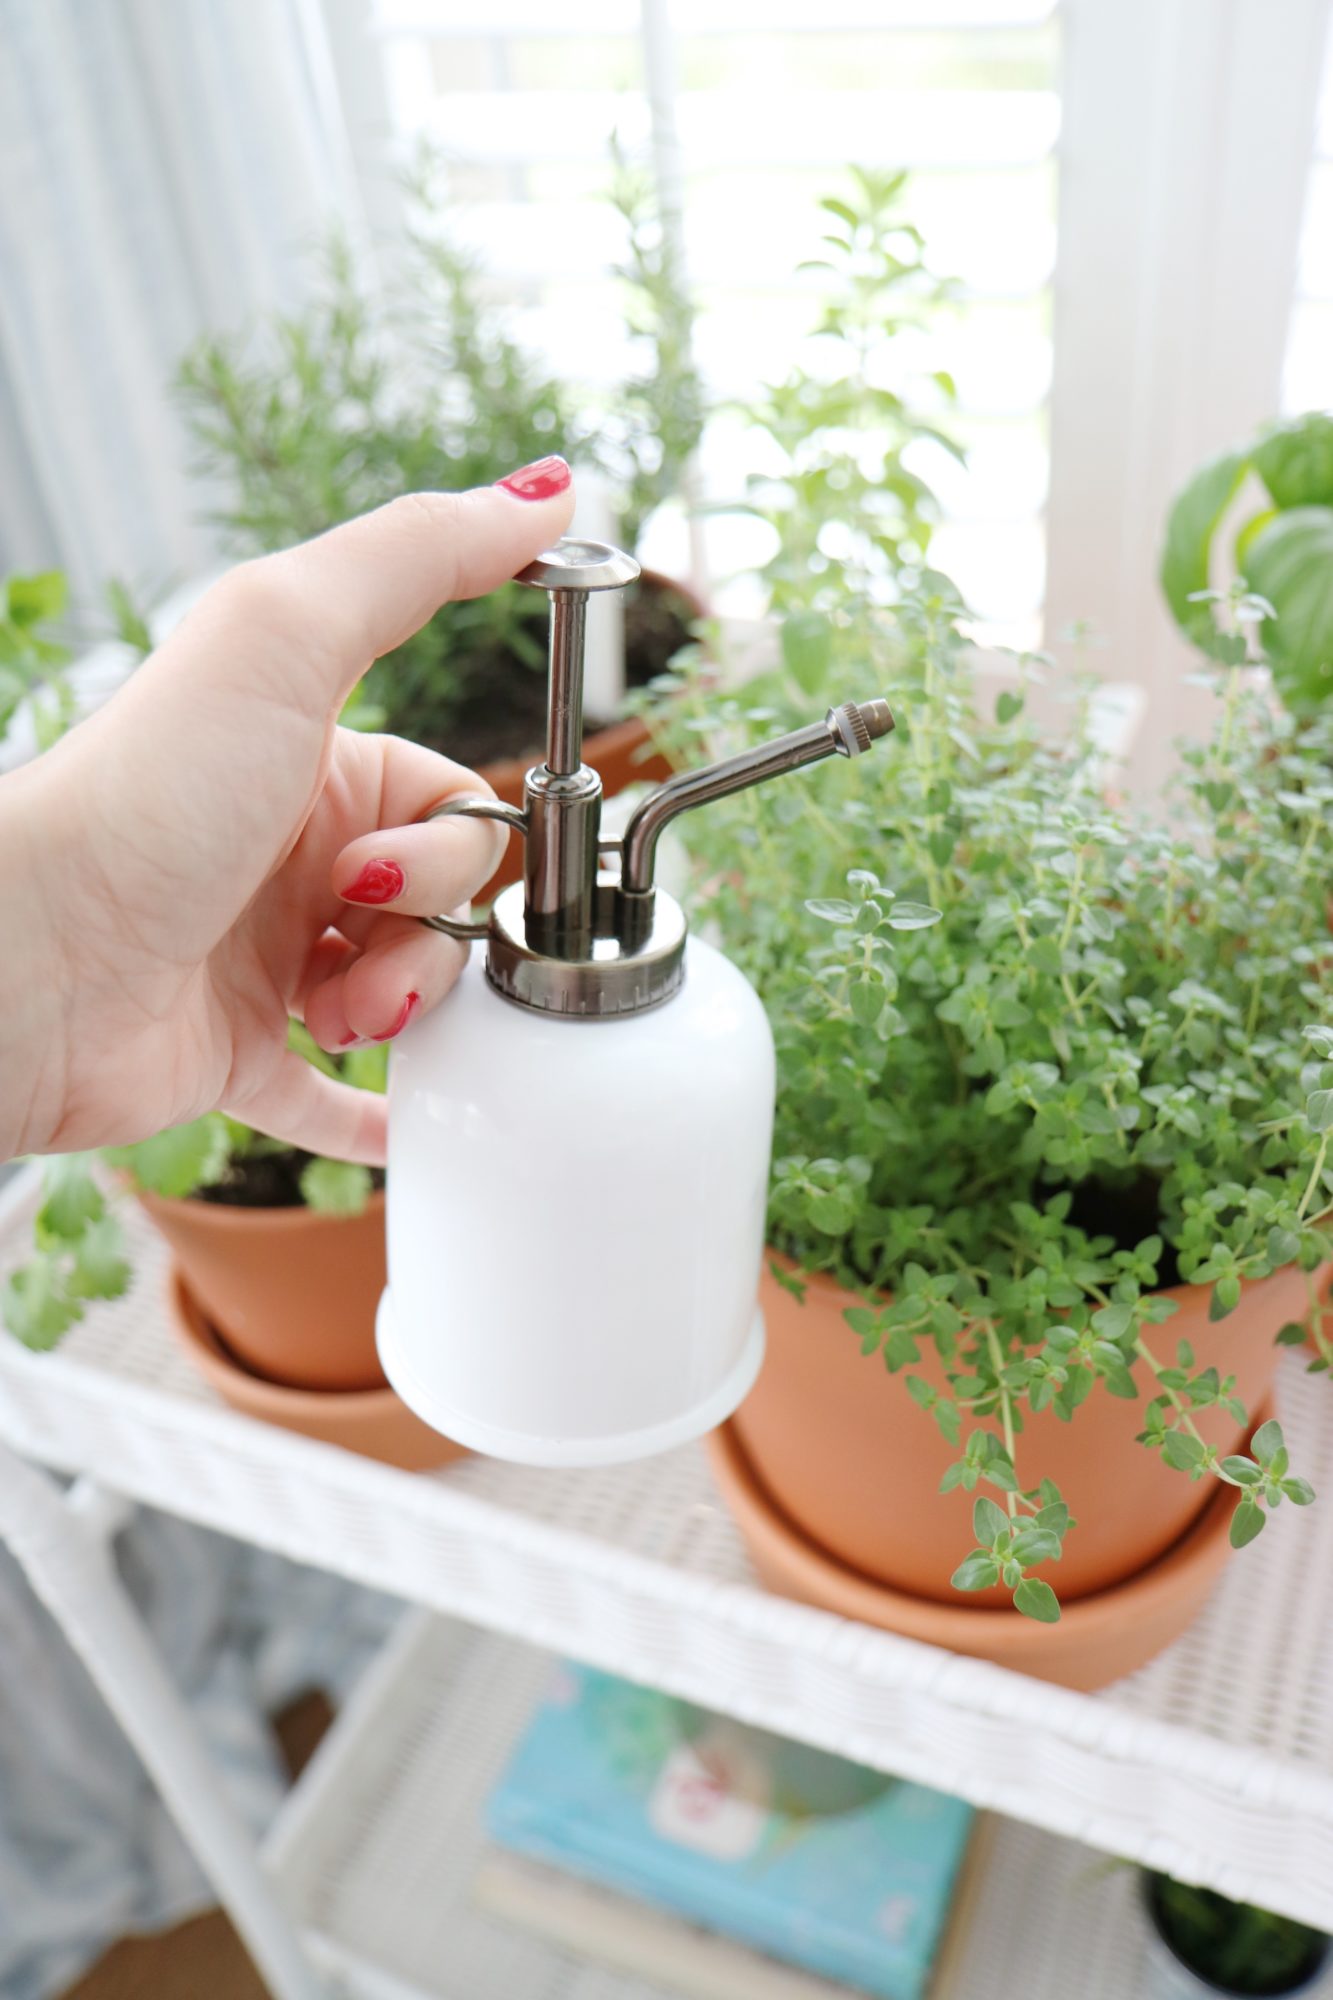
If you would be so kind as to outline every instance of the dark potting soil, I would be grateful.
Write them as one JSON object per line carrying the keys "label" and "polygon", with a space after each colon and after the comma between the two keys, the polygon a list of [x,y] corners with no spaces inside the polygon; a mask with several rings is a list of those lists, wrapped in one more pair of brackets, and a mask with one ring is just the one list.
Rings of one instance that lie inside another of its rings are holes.
{"label": "dark potting soil", "polygon": [[[477,658],[470,665],[468,689],[453,709],[446,739],[422,738],[429,746],[472,768],[538,753],[543,742],[546,724],[546,677],[544,669],[529,666],[498,647],[489,659]],[[675,654],[690,640],[691,605],[676,589],[652,577],[626,591],[624,613],[626,687],[639,689],[664,672]],[[589,735],[615,718],[588,716],[584,727]]]}
{"label": "dark potting soil", "polygon": [[[304,1151],[288,1149],[283,1151],[238,1158],[230,1164],[226,1178],[213,1186],[199,1190],[195,1198],[218,1205],[260,1209],[301,1207],[300,1175],[313,1156]],[[372,1184],[378,1189],[384,1186],[384,1173],[377,1169],[372,1172]]]}
{"label": "dark potting soil", "polygon": [[633,688],[643,687],[666,670],[675,654],[691,641],[691,627],[696,613],[688,600],[670,584],[650,577],[626,593],[624,625],[626,656],[626,686]]}
{"label": "dark potting soil", "polygon": [[[1110,1236],[1118,1249],[1132,1249],[1150,1236],[1162,1234],[1158,1184],[1147,1176],[1121,1186],[1110,1187],[1088,1181],[1074,1190],[1069,1219],[1090,1236]],[[1182,1282],[1175,1249],[1163,1238],[1163,1249],[1158,1264],[1157,1289],[1166,1290]]]}

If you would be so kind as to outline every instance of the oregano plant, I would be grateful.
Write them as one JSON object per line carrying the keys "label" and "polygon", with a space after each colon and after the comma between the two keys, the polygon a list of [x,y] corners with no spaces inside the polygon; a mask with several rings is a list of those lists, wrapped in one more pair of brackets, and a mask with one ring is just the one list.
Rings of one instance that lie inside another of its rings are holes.
{"label": "oregano plant", "polygon": [[1173,1285],[1206,1284],[1214,1322],[1235,1310],[1245,1284],[1294,1264],[1307,1274],[1316,1371],[1333,1362],[1333,1319],[1315,1277],[1333,1250],[1333,953],[1327,889],[1327,829],[1333,809],[1333,717],[1296,721],[1240,657],[1215,670],[1216,723],[1207,742],[1183,747],[1178,780],[1153,817],[1111,797],[1085,690],[1073,690],[1067,734],[1053,741],[1028,720],[1028,695],[1050,663],[1020,659],[1017,690],[989,693],[957,631],[961,605],[947,580],[927,570],[904,579],[896,612],[852,584],[782,626],[779,664],[738,693],[721,694],[686,664],[663,724],[682,752],[730,750],[808,715],[811,692],[884,691],[898,718],[890,753],[720,802],[685,826],[695,870],[694,912],[752,977],[770,1016],[778,1054],[778,1097],[769,1240],[800,1268],[782,1279],[800,1293],[802,1272],[828,1272],[863,1299],[844,1315],[870,1366],[888,1367],[957,1452],[943,1483],[975,1494],[972,1548],[960,1548],[953,1583],[961,1592],[1007,1586],[1019,1612],[1052,1622],[1060,1604],[1045,1571],[1078,1528],[1025,1433],[1035,1412],[1073,1423],[1088,1397],[1111,1395],[1141,1404],[1140,1444],[1187,1480],[1218,1482],[1235,1493],[1231,1541],[1250,1542],[1277,1508],[1313,1499],[1275,1421],[1263,1423],[1245,1452],[1219,1453],[1197,1421],[1215,1405],[1247,1424],[1235,1382],[1172,1333]]}

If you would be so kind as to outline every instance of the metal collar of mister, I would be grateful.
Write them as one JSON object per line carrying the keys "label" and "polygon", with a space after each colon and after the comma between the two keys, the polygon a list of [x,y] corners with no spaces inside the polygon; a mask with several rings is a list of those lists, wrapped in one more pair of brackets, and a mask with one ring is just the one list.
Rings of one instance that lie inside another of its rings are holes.
{"label": "metal collar of mister", "polygon": [[524,879],[499,894],[485,923],[465,923],[442,915],[421,920],[455,939],[485,940],[487,980],[502,997],[525,1007],[576,1018],[614,1018],[643,1011],[670,999],[682,983],[687,925],[678,902],[654,885],[655,856],[662,831],[680,813],[834,755],[859,756],[895,726],[887,702],[877,699],[830,708],[822,720],[707,767],[679,773],[649,794],[633,812],[622,841],[601,840],[602,785],[598,774],[582,762],[584,646],[587,599],[591,591],[624,588],[640,575],[633,557],[602,543],[566,537],[522,571],[516,581],[549,591],[551,599],[546,759],[526,773],[522,809],[484,798],[449,799],[424,816],[469,815],[501,821],[524,836]]}

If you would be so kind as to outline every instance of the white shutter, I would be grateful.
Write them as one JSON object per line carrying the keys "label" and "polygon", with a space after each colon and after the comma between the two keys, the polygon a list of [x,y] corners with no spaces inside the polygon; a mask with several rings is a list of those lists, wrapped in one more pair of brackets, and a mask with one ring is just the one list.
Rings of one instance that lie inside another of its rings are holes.
{"label": "white shutter", "polygon": [[1296,293],[1286,349],[1282,388],[1282,413],[1296,414],[1313,409],[1333,408],[1333,38],[1329,38],[1320,81],[1316,145],[1307,187]]}

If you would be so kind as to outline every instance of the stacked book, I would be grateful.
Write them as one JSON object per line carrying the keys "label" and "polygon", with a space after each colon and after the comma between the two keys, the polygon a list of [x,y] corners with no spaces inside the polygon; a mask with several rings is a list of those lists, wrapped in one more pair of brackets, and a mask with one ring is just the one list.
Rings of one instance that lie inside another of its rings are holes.
{"label": "stacked book", "polygon": [[942,1794],[893,1779],[583,1667],[562,1666],[489,1803],[489,1831],[499,1849],[482,1867],[474,1893],[479,1904],[569,1946],[703,2000],[797,2000],[834,1980],[882,2000],[920,2000],[929,1982],[973,1819],[970,1807]]}

